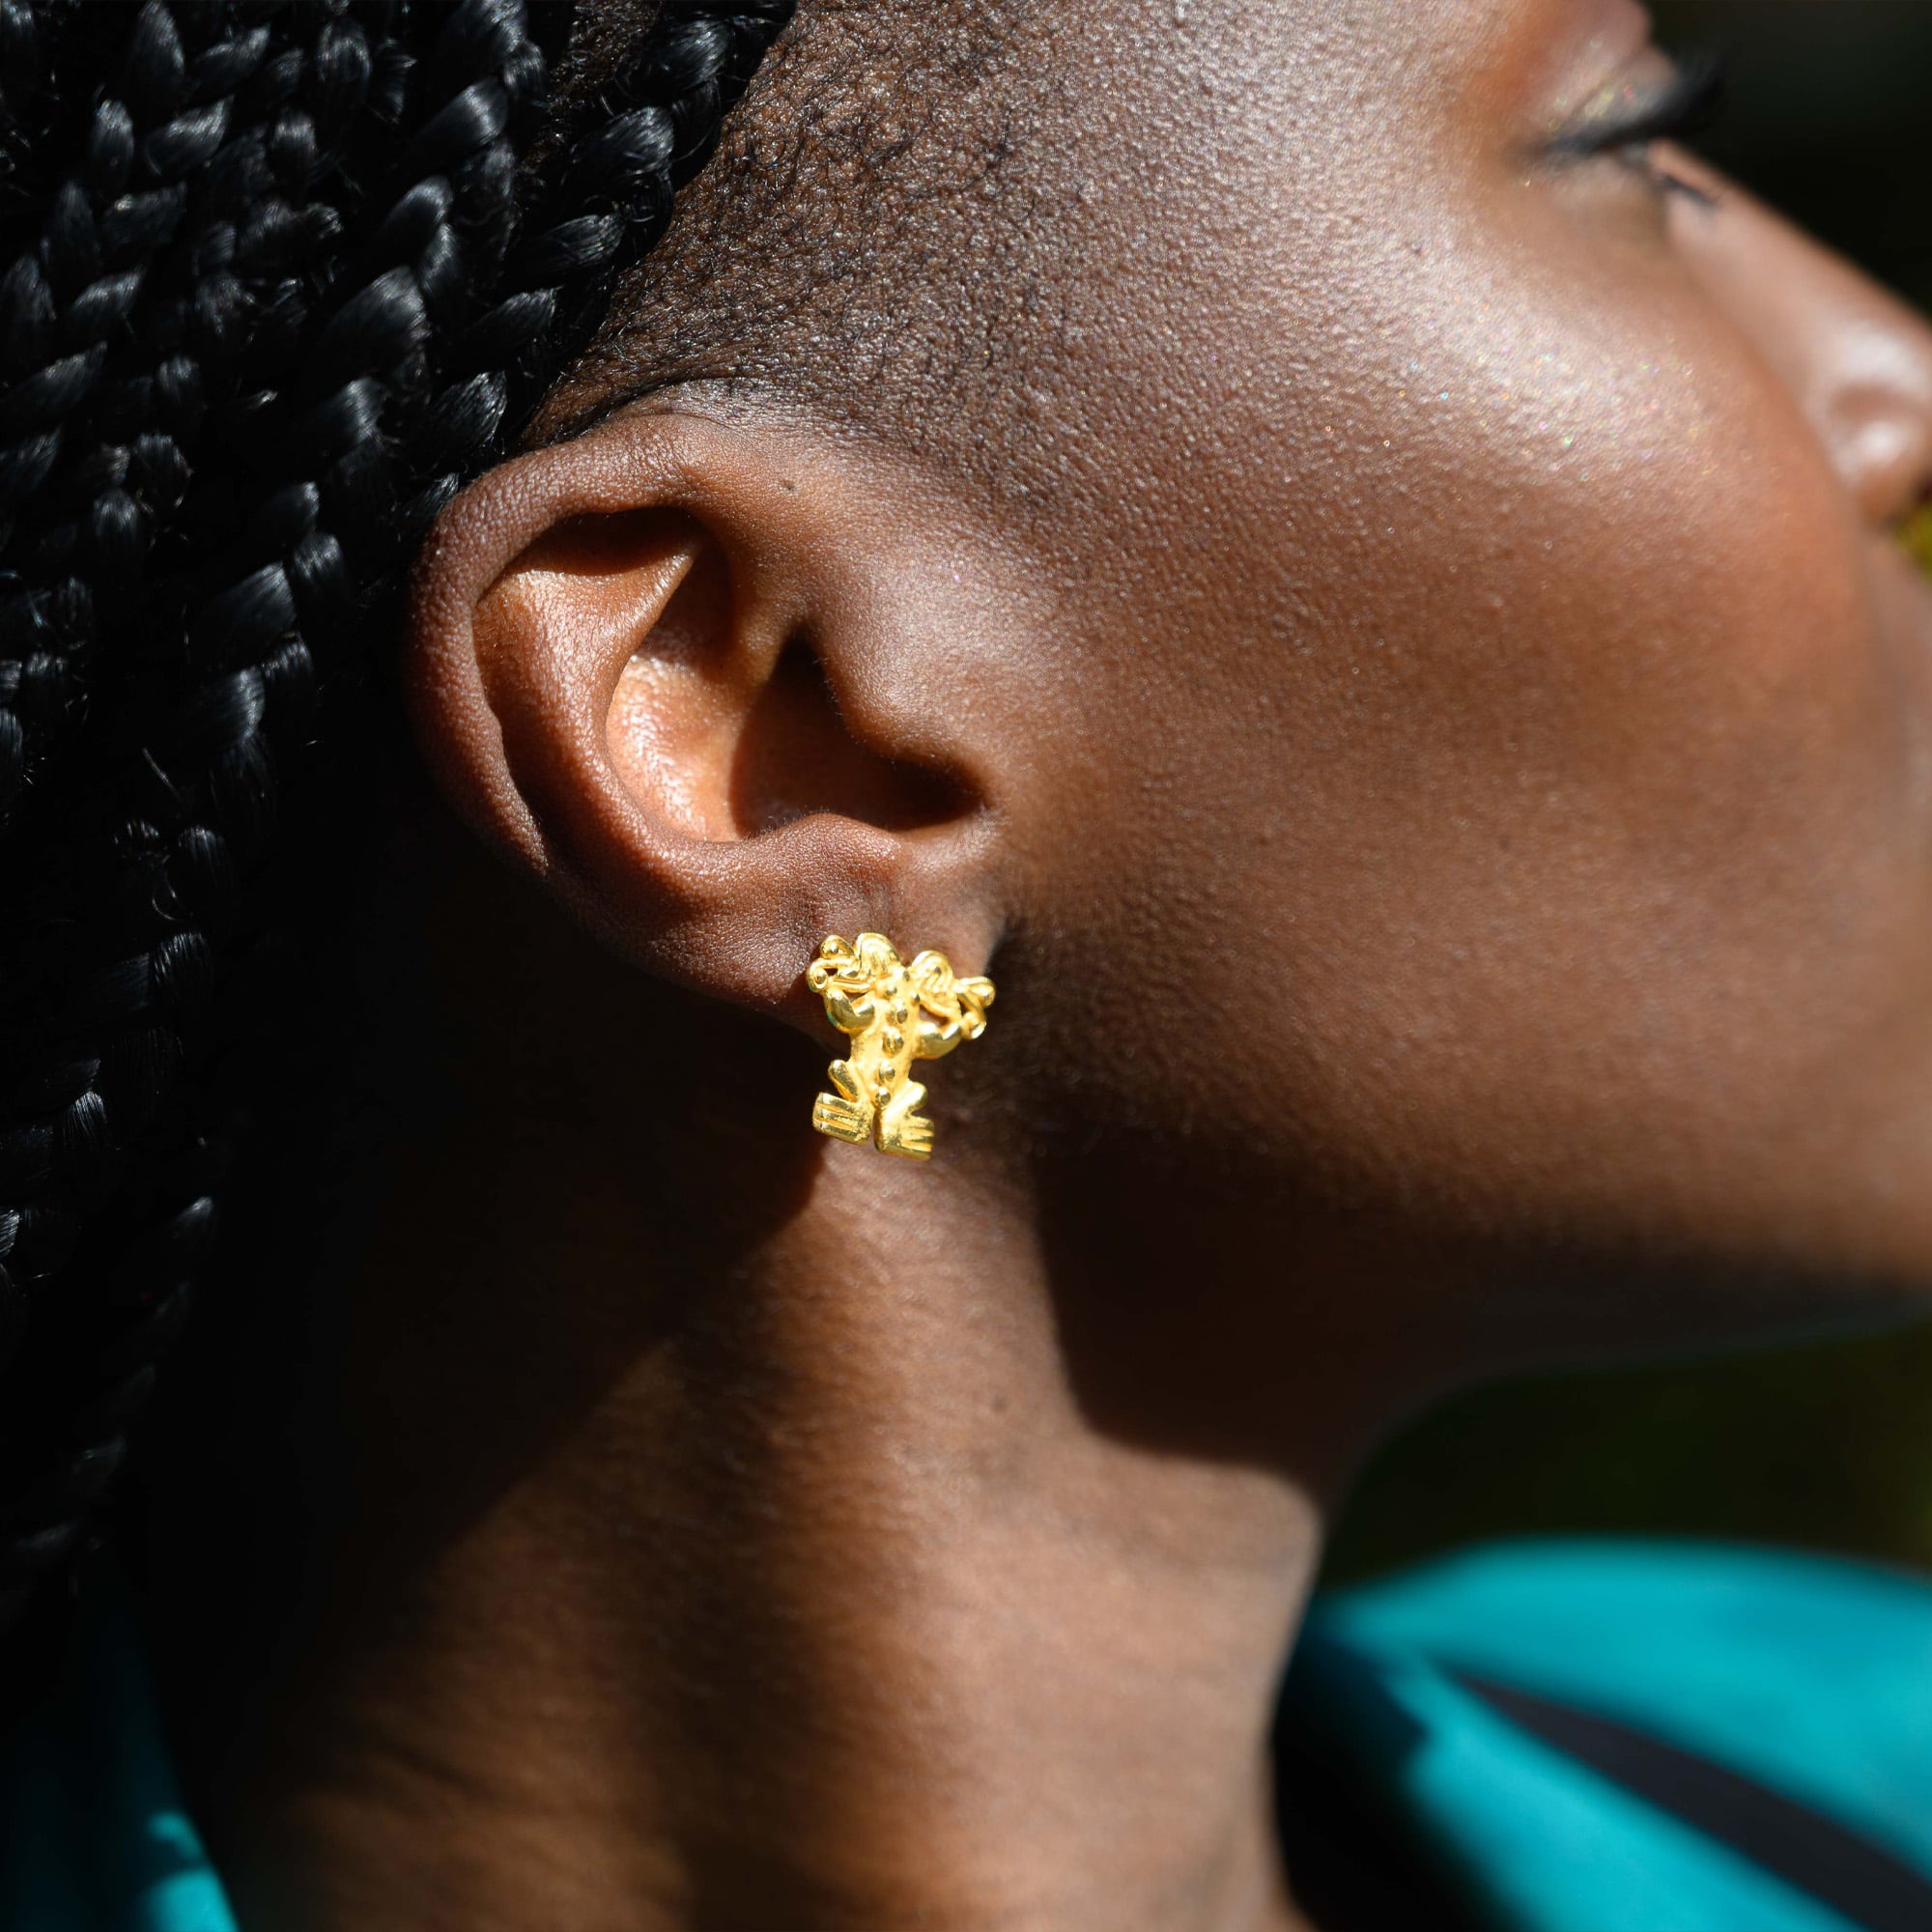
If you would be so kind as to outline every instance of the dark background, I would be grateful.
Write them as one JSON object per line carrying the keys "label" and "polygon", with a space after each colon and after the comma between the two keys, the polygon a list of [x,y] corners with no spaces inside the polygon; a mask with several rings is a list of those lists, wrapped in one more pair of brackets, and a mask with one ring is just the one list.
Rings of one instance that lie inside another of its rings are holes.
{"label": "dark background", "polygon": [[[1932,1328],[1901,1335],[1749,1354],[1718,1362],[1521,1382],[1457,1401],[1405,1434],[1374,1463],[1338,1529],[1329,1568],[1336,1577],[1368,1571],[1472,1538],[1527,1531],[1637,1531],[1767,1539],[1874,1555],[1932,1570]],[[1654,7],[1663,43],[1680,52],[1717,45],[1728,54],[1730,82],[1723,119],[1698,146],[1760,193],[1924,305],[1932,306],[1932,0],[1666,0]]]}
{"label": "dark background", "polygon": [[1932,299],[1932,0],[1662,0],[1652,7],[1663,43],[1676,52],[1714,46],[1728,57],[1730,83],[1724,113],[1700,148],[1799,220],[1923,302]]}

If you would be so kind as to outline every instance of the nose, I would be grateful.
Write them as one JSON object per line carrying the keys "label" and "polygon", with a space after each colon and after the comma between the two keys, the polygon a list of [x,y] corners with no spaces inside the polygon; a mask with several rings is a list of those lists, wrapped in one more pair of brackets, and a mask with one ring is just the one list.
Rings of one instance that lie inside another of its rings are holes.
{"label": "nose", "polygon": [[1746,193],[1687,157],[1671,156],[1670,166],[1711,196],[1708,202],[1679,196],[1672,209],[1673,239],[1694,274],[1751,338],[1807,412],[1854,499],[1873,526],[1892,529],[1932,496],[1932,323]]}

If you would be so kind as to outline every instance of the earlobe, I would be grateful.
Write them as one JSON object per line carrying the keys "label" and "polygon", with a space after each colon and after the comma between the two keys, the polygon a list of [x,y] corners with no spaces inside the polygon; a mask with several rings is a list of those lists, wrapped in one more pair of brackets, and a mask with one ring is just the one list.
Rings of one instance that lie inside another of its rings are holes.
{"label": "earlobe", "polygon": [[755,439],[703,420],[654,414],[616,419],[579,440],[505,464],[450,505],[418,569],[407,660],[411,709],[424,752],[452,804],[490,842],[540,875],[586,920],[645,966],[724,996],[810,1017],[800,976],[828,930],[906,929],[973,959],[989,944],[992,920],[973,885],[981,823],[972,786],[934,751],[933,736],[839,697],[882,641],[853,629],[867,601],[843,581],[872,562],[839,507],[843,493],[802,486],[796,459],[773,466]]}

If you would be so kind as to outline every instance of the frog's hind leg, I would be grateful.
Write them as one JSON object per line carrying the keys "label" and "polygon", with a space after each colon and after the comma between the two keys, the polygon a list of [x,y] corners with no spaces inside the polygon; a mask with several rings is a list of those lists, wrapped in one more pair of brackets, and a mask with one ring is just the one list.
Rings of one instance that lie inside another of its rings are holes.
{"label": "frog's hind leg", "polygon": [[930,1119],[917,1114],[915,1110],[926,1095],[926,1089],[917,1082],[907,1081],[879,1116],[877,1145],[881,1151],[920,1160],[930,1159],[932,1151],[934,1128]]}
{"label": "frog's hind leg", "polygon": [[872,1139],[872,1110],[866,1099],[863,1082],[848,1060],[832,1062],[827,1074],[838,1093],[820,1093],[815,1098],[812,1119],[814,1128],[821,1133],[855,1144],[863,1144]]}

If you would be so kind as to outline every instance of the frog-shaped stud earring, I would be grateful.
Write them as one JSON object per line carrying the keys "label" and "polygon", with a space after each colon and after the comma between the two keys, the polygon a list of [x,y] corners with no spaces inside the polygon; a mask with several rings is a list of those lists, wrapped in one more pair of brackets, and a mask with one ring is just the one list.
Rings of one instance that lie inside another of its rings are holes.
{"label": "frog-shaped stud earring", "polygon": [[853,943],[836,935],[825,938],[805,978],[813,992],[822,998],[831,1022],[853,1040],[846,1058],[831,1063],[828,1075],[834,1091],[817,1094],[811,1119],[816,1131],[856,1144],[871,1143],[879,1151],[923,1160],[932,1156],[933,1122],[916,1112],[927,1090],[909,1076],[914,1060],[943,1058],[964,1039],[976,1039],[986,1028],[985,1010],[996,995],[990,980],[956,977],[946,955],[928,949],[907,965],[886,936],[865,931]]}

